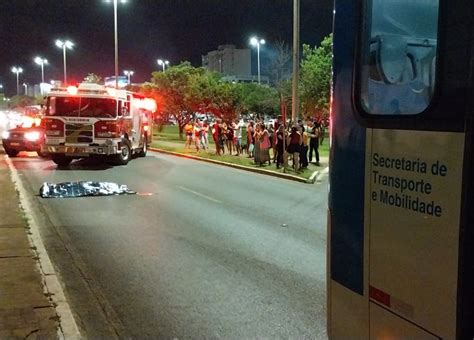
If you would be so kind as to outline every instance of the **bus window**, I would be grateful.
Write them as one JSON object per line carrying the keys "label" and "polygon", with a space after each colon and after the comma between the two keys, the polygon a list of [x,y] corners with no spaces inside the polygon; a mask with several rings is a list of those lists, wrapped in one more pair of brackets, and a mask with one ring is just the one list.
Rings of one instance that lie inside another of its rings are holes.
{"label": "bus window", "polygon": [[435,81],[438,23],[439,0],[365,0],[364,30],[362,40],[363,45],[361,59],[359,97],[365,112],[375,115],[384,115],[419,114],[427,108],[432,98]]}

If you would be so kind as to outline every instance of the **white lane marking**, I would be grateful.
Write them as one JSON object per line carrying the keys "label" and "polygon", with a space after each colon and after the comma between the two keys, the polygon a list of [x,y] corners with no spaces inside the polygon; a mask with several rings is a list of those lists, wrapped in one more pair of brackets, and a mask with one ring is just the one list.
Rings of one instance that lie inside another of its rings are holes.
{"label": "white lane marking", "polygon": [[329,171],[329,167],[327,167],[321,171],[318,175],[316,179],[316,183],[317,182],[323,181],[322,180],[324,176],[328,175]]}
{"label": "white lane marking", "polygon": [[16,188],[19,193],[20,204],[28,220],[28,224],[30,228],[31,235],[29,235],[30,242],[36,249],[34,251],[39,259],[38,262],[39,270],[42,276],[44,286],[47,292],[51,294],[51,300],[58,306],[54,308],[59,318],[59,322],[60,326],[58,330],[58,338],[63,339],[80,339],[81,335],[61,286],[58,276],[55,271],[44,245],[40,235],[38,224],[34,215],[31,203],[27,192],[22,183],[18,172],[9,158],[5,156],[4,158],[10,170],[11,178],[14,183]]}
{"label": "white lane marking", "polygon": [[180,189],[184,191],[186,191],[198,196],[216,203],[222,203],[222,202],[206,195],[192,190],[181,186],[179,186]]}

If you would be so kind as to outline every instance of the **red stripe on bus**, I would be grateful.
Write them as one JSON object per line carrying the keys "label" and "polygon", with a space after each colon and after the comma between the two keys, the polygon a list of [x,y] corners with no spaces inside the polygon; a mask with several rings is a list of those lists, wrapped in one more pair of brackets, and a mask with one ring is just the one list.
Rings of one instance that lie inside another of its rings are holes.
{"label": "red stripe on bus", "polygon": [[369,286],[369,297],[374,300],[388,307],[390,307],[390,295],[372,286]]}

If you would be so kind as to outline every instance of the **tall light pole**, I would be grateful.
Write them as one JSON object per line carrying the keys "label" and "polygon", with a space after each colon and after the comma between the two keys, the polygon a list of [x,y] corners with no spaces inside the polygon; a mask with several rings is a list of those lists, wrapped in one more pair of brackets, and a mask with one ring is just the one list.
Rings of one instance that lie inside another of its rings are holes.
{"label": "tall light pole", "polygon": [[126,3],[128,1],[126,0],[103,0],[107,3],[113,2],[114,12],[114,35],[115,55],[115,87],[117,90],[118,86],[118,75],[119,71],[118,60],[118,15],[117,11],[118,7],[118,2],[122,3]]}
{"label": "tall light pole", "polygon": [[169,65],[169,61],[167,60],[158,59],[157,61],[158,65],[162,66],[163,73],[164,71],[165,73],[165,66],[168,66]]}
{"label": "tall light pole", "polygon": [[299,102],[298,89],[299,79],[300,45],[300,0],[293,0],[294,9],[293,14],[294,18],[293,19],[293,70],[292,93],[292,120],[294,124],[297,120],[299,115]]}
{"label": "tall light pole", "polygon": [[21,84],[24,86],[25,96],[29,95],[28,94],[28,90],[27,92],[28,88],[28,85],[25,83]]}
{"label": "tall light pole", "polygon": [[56,46],[63,49],[63,53],[64,71],[64,85],[68,84],[67,83],[67,77],[66,58],[66,49],[73,49],[71,48],[75,45],[70,41],[68,40],[64,41],[60,40],[56,40],[55,45],[56,43]]}
{"label": "tall light pole", "polygon": [[42,58],[38,56],[34,60],[35,63],[41,66],[42,82],[43,84],[44,82],[44,65],[47,65],[48,63],[47,59]]}
{"label": "tall light pole", "polygon": [[131,76],[133,76],[134,72],[135,71],[129,70],[125,70],[123,71],[124,75],[126,75],[128,78],[128,84],[132,83],[131,82]]}
{"label": "tall light pole", "polygon": [[18,96],[20,91],[19,88],[19,74],[23,72],[23,69],[20,67],[15,67],[17,66],[13,67],[12,67],[11,71],[14,73],[16,73],[17,87],[17,94]]}
{"label": "tall light pole", "polygon": [[265,40],[263,39],[259,39],[256,37],[252,37],[250,40],[250,44],[257,47],[257,61],[258,79],[258,83],[259,85],[261,81],[260,68],[260,45],[264,45],[265,44]]}

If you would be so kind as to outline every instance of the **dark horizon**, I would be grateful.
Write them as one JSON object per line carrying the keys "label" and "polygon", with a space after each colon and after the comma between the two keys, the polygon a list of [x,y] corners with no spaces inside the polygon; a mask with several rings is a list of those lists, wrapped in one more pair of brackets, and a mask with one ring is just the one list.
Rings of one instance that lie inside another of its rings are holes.
{"label": "dark horizon", "polygon": [[[215,0],[169,0],[160,2],[149,0],[128,0],[126,4],[119,4],[118,16],[119,30],[119,73],[128,68],[135,71],[132,82],[141,82],[149,80],[152,72],[159,69],[156,60],[160,58],[169,60],[172,65],[187,60],[195,66],[201,66],[201,56],[223,44],[233,44],[240,48],[249,47],[248,41],[251,35],[258,35],[268,42],[261,51],[262,65],[271,53],[271,45],[277,40],[282,40],[292,46],[292,0],[219,1]],[[16,77],[11,71],[11,66],[21,66],[24,70],[19,83],[38,84],[41,80],[41,68],[32,61],[36,55],[48,59],[49,65],[45,67],[45,81],[63,79],[63,65],[62,52],[54,43],[56,39],[69,39],[75,43],[74,49],[67,52],[68,82],[79,82],[89,73],[95,73],[104,77],[114,75],[113,5],[101,0],[83,0],[60,2],[52,0],[25,0],[0,3],[0,34],[3,44],[0,60],[0,81],[7,95],[16,94]],[[316,45],[332,30],[332,0],[316,1],[301,0],[301,43]],[[252,61],[256,60],[256,54],[253,50]]]}

